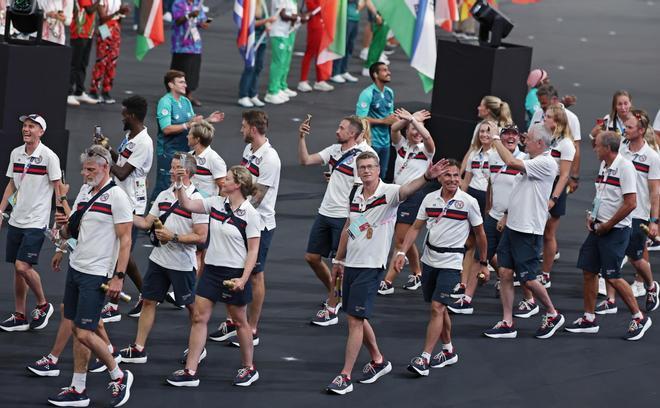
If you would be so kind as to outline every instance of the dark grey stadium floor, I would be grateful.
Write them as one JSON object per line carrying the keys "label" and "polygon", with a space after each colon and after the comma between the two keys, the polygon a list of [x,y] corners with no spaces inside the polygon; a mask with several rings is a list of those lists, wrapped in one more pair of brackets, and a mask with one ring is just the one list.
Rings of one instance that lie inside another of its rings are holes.
{"label": "dark grey stadium floor", "polygon": [[[303,261],[307,235],[324,190],[321,168],[300,168],[296,159],[297,123],[292,120],[313,113],[313,130],[308,143],[314,151],[333,143],[335,127],[341,117],[352,112],[358,93],[368,83],[363,77],[357,86],[345,85],[330,94],[301,95],[286,105],[265,108],[271,117],[270,138],[282,158],[283,168],[277,210],[277,227],[267,266],[267,295],[255,360],[262,378],[248,390],[230,386],[240,359],[237,350],[217,343],[207,344],[209,356],[200,368],[201,386],[193,390],[164,386],[164,378],[179,366],[176,360],[186,345],[189,327],[185,312],[161,305],[148,345],[149,364],[128,366],[136,377],[129,406],[161,407],[234,406],[321,407],[342,404],[392,406],[406,405],[462,407],[571,406],[657,406],[660,358],[657,353],[660,329],[653,326],[641,342],[631,343],[620,340],[630,317],[621,303],[619,314],[601,319],[601,333],[592,338],[560,332],[550,340],[537,340],[531,337],[541,318],[517,321],[520,337],[510,342],[485,339],[480,333],[500,319],[500,304],[492,295],[492,287],[480,289],[475,300],[476,315],[453,317],[453,342],[461,358],[456,366],[432,371],[429,378],[412,379],[403,371],[410,358],[421,351],[428,312],[419,292],[405,293],[398,289],[394,296],[378,298],[373,323],[383,354],[393,363],[394,371],[374,385],[355,385],[355,391],[344,398],[324,395],[322,389],[341,368],[347,329],[342,315],[340,325],[327,328],[311,327],[308,323],[324,295],[320,284]],[[658,60],[656,43],[660,13],[660,3],[640,0],[546,0],[534,6],[512,6],[505,1],[501,8],[517,23],[509,41],[534,46],[534,65],[545,68],[562,93],[576,93],[579,99],[575,111],[580,118],[584,137],[597,116],[608,112],[612,93],[621,87],[632,92],[635,104],[655,115],[660,103],[657,81]],[[226,121],[218,126],[214,146],[230,165],[238,163],[243,146],[239,133],[240,110],[235,104],[241,65],[235,46],[228,0],[207,1],[216,17],[212,30],[204,34],[205,48],[200,97],[206,105],[198,111],[207,114],[215,107],[227,113]],[[1,407],[46,406],[46,398],[70,383],[72,368],[70,347],[61,358],[62,374],[56,378],[37,378],[29,376],[24,366],[50,351],[60,318],[56,314],[46,329],[37,333],[0,333]],[[579,246],[584,238],[583,215],[591,200],[596,161],[588,143],[584,144],[581,188],[569,200],[569,208],[558,233],[562,258],[556,263],[551,296],[568,320],[576,318],[581,309],[581,273],[574,267]],[[126,24],[114,95],[119,100],[130,91],[144,95],[150,102],[148,126],[155,137],[154,108],[163,91],[161,77],[169,62],[168,45],[151,52],[141,64],[133,58],[135,36]],[[74,192],[81,186],[76,157],[90,141],[94,124],[100,124],[115,143],[121,138],[120,104],[109,106],[84,106],[69,110],[67,121],[71,136],[67,174]],[[400,50],[391,57],[396,106],[430,104],[430,96],[422,93],[419,81]],[[62,298],[64,274],[48,270],[53,249],[45,244],[39,268],[49,300],[56,306]],[[123,347],[133,340],[138,322],[124,315],[122,322],[107,325],[113,344]],[[95,406],[102,406],[109,398],[106,390],[107,374],[89,374],[88,391]],[[13,310],[12,269],[4,264],[5,284],[0,286],[0,310],[3,318]],[[149,251],[142,236],[135,253],[144,274]],[[301,57],[295,57],[289,80],[292,89],[296,85]],[[368,358],[364,352],[359,358],[354,377]],[[217,307],[212,326],[224,315],[221,307]],[[297,51],[304,47],[304,35],[299,36]],[[126,283],[127,292],[137,294],[132,283]],[[267,72],[262,75],[261,89],[265,88]],[[658,255],[652,254],[652,264],[658,266]],[[355,59],[350,65],[355,73],[358,64]],[[629,280],[633,273],[628,265],[626,275]]]}

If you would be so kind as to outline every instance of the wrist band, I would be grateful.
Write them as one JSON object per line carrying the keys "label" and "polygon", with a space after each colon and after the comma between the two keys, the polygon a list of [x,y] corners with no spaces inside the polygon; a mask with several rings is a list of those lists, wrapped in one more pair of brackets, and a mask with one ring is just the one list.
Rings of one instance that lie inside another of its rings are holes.
{"label": "wrist band", "polygon": [[650,217],[649,220],[650,223],[658,223],[658,217]]}
{"label": "wrist band", "polygon": [[344,261],[333,258],[331,262],[332,262],[333,265],[340,265],[344,266],[345,265]]}
{"label": "wrist band", "polygon": [[571,179],[575,181],[579,181],[580,179],[580,177],[578,176],[570,176],[570,180]]}
{"label": "wrist band", "polygon": [[395,256],[404,256],[404,257],[406,256],[405,252],[399,251],[398,251]]}
{"label": "wrist band", "polygon": [[57,252],[65,254],[67,253],[67,250],[62,249],[58,247],[55,248],[56,254]]}

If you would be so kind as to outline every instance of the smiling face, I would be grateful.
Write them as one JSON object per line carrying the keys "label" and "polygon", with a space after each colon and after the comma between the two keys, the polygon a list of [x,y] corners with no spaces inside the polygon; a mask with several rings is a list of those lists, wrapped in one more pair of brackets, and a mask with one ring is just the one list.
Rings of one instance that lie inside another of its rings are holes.
{"label": "smiling face", "polygon": [[233,193],[238,190],[240,190],[240,184],[238,183],[237,182],[235,177],[232,171],[228,171],[225,180],[225,182],[222,187],[221,191],[222,195],[227,196],[231,195]]}
{"label": "smiling face", "polygon": [[379,66],[374,76],[377,80],[383,83],[389,83],[391,80],[391,73],[388,66],[384,64]]}
{"label": "smiling face", "polygon": [[423,137],[422,136],[417,129],[412,123],[408,124],[408,125],[406,129],[406,137],[410,144],[418,144],[422,142],[423,141]]}
{"label": "smiling face", "polygon": [[27,118],[22,125],[22,134],[24,143],[29,144],[34,144],[39,142],[44,133],[44,131],[41,126],[37,123]]}
{"label": "smiling face", "polygon": [[510,151],[513,152],[517,146],[519,142],[519,135],[517,132],[513,131],[507,131],[503,133],[500,136],[502,144]]}
{"label": "smiling face", "polygon": [[477,107],[477,113],[480,119],[485,119],[489,117],[489,112],[487,108],[484,100],[483,99]]}
{"label": "smiling face", "polygon": [[173,79],[173,81],[169,82],[169,84],[170,90],[180,95],[185,95],[186,93],[187,85],[185,77],[178,77]]}
{"label": "smiling face", "polygon": [[447,168],[447,172],[438,177],[438,181],[441,183],[443,190],[451,194],[455,194],[458,189],[460,185],[461,180],[460,175],[460,169],[456,166],[451,166]]}
{"label": "smiling face", "polygon": [[479,140],[480,142],[486,149],[491,145],[492,141],[491,125],[487,124],[489,123],[485,123],[480,126],[478,134]]}

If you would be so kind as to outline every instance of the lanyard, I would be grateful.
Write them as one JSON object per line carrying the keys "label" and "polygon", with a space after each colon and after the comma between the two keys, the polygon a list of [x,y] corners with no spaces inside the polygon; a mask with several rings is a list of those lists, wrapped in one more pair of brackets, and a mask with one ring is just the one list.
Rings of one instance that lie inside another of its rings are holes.
{"label": "lanyard", "polygon": [[121,153],[124,151],[129,141],[128,136],[126,136],[122,141],[118,148],[118,152]]}
{"label": "lanyard", "polygon": [[399,175],[407,168],[408,164],[413,157],[416,156],[417,152],[415,152],[415,148],[413,148],[413,151],[409,152],[406,153],[406,157],[403,163],[397,172],[397,175]]}
{"label": "lanyard", "polygon": [[23,181],[32,163],[35,158],[32,156],[31,155],[24,166],[22,173],[20,177],[20,183],[22,184]]}

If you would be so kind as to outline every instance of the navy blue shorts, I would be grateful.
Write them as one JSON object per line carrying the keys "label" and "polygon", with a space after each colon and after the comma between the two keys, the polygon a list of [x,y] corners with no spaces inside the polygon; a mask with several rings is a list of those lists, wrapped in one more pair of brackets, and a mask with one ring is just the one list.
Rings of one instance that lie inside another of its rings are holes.
{"label": "navy blue shorts", "polygon": [[461,270],[441,268],[434,268],[422,262],[422,274],[421,279],[424,301],[430,303],[432,300],[446,305],[454,302],[456,300],[451,298],[451,294],[456,285],[460,283],[461,279],[460,274]]}
{"label": "navy blue shorts", "polygon": [[76,327],[87,330],[94,331],[97,327],[105,300],[105,292],[100,287],[102,283],[107,283],[109,279],[105,276],[92,275],[80,272],[69,266],[67,273],[63,301],[63,313],[65,318],[73,321]]}
{"label": "navy blue shorts", "polygon": [[[494,257],[502,235],[502,232],[497,230],[497,223],[499,222],[489,215],[486,215],[486,217],[484,220],[484,229],[487,240],[487,260],[490,261]],[[481,258],[478,248],[476,248],[474,254],[474,260],[480,260]]]}
{"label": "navy blue shorts", "polygon": [[243,268],[233,268],[211,265],[207,264],[201,276],[196,289],[196,294],[214,302],[218,302],[239,306],[243,306],[252,302],[252,290],[250,278],[248,279],[243,290],[236,292],[224,286],[222,281],[241,277],[243,273]]}
{"label": "navy blue shorts", "polygon": [[358,318],[367,319],[371,316],[378,287],[385,274],[384,268],[359,268],[345,267],[342,288],[342,294],[343,310],[350,315]]}
{"label": "navy blue shorts", "polygon": [[[567,197],[568,195],[565,188],[560,195],[557,201],[553,207],[549,212],[551,216],[555,218],[559,218],[566,214]],[[556,179],[552,186],[553,192],[558,180],[558,179]]]}
{"label": "navy blue shorts", "polygon": [[496,250],[498,266],[515,271],[519,281],[524,282],[536,279],[541,272],[540,263],[540,255],[543,244],[543,236],[515,231],[505,227]]}
{"label": "navy blue shorts", "polygon": [[580,248],[577,264],[577,268],[596,274],[600,273],[605,279],[616,279],[621,278],[621,274],[620,270],[622,261],[629,244],[631,235],[631,229],[628,227],[624,228],[613,228],[606,234],[602,236],[598,236],[591,231]]}
{"label": "navy blue shorts", "polygon": [[486,204],[486,191],[477,190],[477,189],[470,187],[468,187],[467,193],[477,200],[477,201],[479,205],[482,218],[485,218],[486,212],[485,214]]}
{"label": "navy blue shorts", "polygon": [[644,250],[646,247],[646,243],[648,238],[647,234],[642,231],[640,227],[641,224],[648,224],[647,220],[632,218],[632,229],[629,243],[627,248],[624,254],[631,260],[636,261],[642,259]]}
{"label": "navy blue shorts", "polygon": [[333,218],[318,214],[317,215],[309,235],[308,245],[306,252],[320,255],[325,258],[333,257],[337,250],[342,230],[346,222],[346,218]]}
{"label": "navy blue shorts", "polygon": [[402,203],[400,203],[397,212],[397,223],[412,225],[416,219],[417,214],[422,202],[426,195],[426,192],[424,188],[422,188],[409,197]]}
{"label": "navy blue shorts", "polygon": [[17,260],[25,262],[31,265],[38,265],[38,259],[45,237],[44,233],[45,229],[33,228],[19,228],[8,224],[8,228],[6,246],[6,262],[13,263]]}
{"label": "navy blue shorts", "polygon": [[144,299],[151,300],[158,302],[163,302],[171,284],[173,288],[176,302],[179,305],[186,305],[194,303],[194,290],[196,275],[195,270],[187,271],[172,270],[161,266],[150,260],[149,261],[148,269],[144,278],[142,290],[142,296]]}
{"label": "navy blue shorts", "polygon": [[274,232],[274,229],[268,230],[264,228],[261,232],[260,243],[259,247],[257,260],[254,268],[252,273],[260,273],[264,272],[268,253],[271,243]]}

